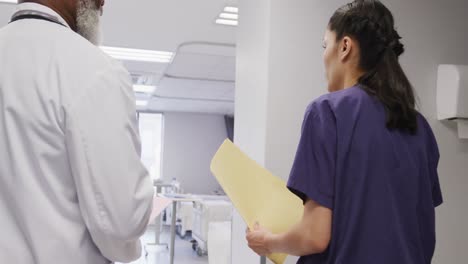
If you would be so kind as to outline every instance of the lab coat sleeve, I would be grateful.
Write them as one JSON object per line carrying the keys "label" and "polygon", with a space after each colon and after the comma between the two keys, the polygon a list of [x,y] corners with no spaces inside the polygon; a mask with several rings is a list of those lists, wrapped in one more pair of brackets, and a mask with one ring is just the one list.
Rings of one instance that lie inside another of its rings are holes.
{"label": "lab coat sleeve", "polygon": [[136,117],[135,100],[129,74],[123,68],[115,66],[113,68],[97,74],[91,87],[83,87],[84,91],[82,98],[76,98],[66,111],[66,142],[71,167],[76,187],[80,209],[85,223],[96,245],[104,256],[111,261],[118,262],[127,262],[137,259],[141,254],[141,246],[139,237],[145,232],[151,212],[154,190],[148,173],[140,161],[140,152],[141,148]]}

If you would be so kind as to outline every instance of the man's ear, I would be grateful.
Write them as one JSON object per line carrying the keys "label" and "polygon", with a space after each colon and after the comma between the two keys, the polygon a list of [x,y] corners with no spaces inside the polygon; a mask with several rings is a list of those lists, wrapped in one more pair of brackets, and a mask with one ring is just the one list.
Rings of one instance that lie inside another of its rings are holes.
{"label": "man's ear", "polygon": [[[94,0],[95,3],[97,8],[102,8],[104,6],[105,2],[105,0]],[[80,1],[82,0],[78,0]]]}
{"label": "man's ear", "polygon": [[101,14],[102,17],[103,14],[103,10],[104,12],[103,8],[105,4],[105,0],[95,0],[96,4],[96,7],[100,10]]}

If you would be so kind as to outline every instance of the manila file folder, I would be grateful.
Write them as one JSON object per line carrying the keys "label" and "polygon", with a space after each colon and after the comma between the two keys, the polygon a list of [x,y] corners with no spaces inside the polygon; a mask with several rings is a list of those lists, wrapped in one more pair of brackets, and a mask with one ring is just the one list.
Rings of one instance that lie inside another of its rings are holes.
{"label": "manila file folder", "polygon": [[[213,158],[210,169],[244,220],[251,229],[256,221],[262,226],[274,233],[278,234],[286,231],[301,220],[303,213],[303,202],[296,196],[287,189],[286,184],[283,180],[277,177],[251,159],[229,140],[226,140],[221,146]],[[287,256],[284,254],[273,254],[267,257],[276,264],[283,264]]]}

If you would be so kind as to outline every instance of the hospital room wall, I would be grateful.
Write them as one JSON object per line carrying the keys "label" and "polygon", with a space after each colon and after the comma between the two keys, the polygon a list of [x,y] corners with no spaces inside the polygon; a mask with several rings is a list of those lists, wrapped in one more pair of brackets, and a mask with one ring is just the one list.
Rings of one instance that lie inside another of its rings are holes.
{"label": "hospital room wall", "polygon": [[14,12],[15,10],[15,6],[10,4],[0,4],[0,25],[2,26],[7,24],[10,20],[11,16]]}
{"label": "hospital room wall", "polygon": [[185,192],[199,194],[212,194],[212,192],[220,188],[210,171],[210,166],[211,160],[219,146],[227,137],[224,115],[216,115],[185,113],[164,113],[163,140],[162,169],[162,178],[166,181],[170,181],[175,177],[181,184],[181,186]]}
{"label": "hospital room wall", "polygon": [[[240,0],[241,20],[238,33],[238,80],[236,102],[236,132],[240,136],[235,139],[246,150],[254,149],[251,155],[259,155],[263,164],[277,175],[287,180],[299,139],[304,110],[309,102],[326,92],[321,46],[324,31],[329,18],[335,9],[348,1],[337,0],[321,1],[299,0],[292,5],[286,1],[268,0],[262,1],[264,9],[254,13],[245,10],[259,4],[248,0]],[[445,202],[437,211],[437,221],[438,243],[433,263],[461,263],[468,258],[468,252],[465,245],[468,244],[468,230],[465,225],[468,221],[468,208],[465,204],[468,200],[468,166],[468,141],[458,139],[454,124],[436,121],[436,107],[435,103],[437,67],[441,63],[468,64],[468,54],[464,51],[468,43],[466,29],[468,18],[465,13],[468,9],[468,0],[449,0],[445,1],[431,0],[389,0],[384,2],[394,13],[398,29],[408,50],[401,58],[401,62],[416,90],[421,111],[428,119],[434,130],[440,146],[441,158],[439,171]],[[247,260],[254,264],[254,258],[246,250],[244,236],[233,236],[233,252],[246,252],[241,256],[233,256],[233,263],[242,263],[234,260]],[[257,80],[258,90],[247,99],[244,94],[253,88],[248,78]],[[234,218],[234,234],[241,231],[243,227],[240,219]],[[256,69],[252,70],[242,69],[252,60]],[[255,106],[255,100],[265,100],[260,96],[265,96],[267,101]],[[255,141],[247,137],[248,133],[259,133],[254,137]],[[252,124],[257,124],[258,130],[253,132]],[[258,80],[255,74],[260,74],[262,79]],[[262,124],[261,117],[266,120],[266,124]],[[294,263],[293,257],[287,263]]]}

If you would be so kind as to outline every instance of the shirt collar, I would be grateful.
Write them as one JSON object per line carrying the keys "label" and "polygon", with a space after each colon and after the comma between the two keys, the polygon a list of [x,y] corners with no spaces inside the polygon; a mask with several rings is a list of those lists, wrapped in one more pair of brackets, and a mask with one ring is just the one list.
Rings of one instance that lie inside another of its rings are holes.
{"label": "shirt collar", "polygon": [[46,6],[40,4],[27,2],[27,3],[18,4],[16,8],[15,13],[25,11],[33,11],[43,13],[49,16],[51,16],[55,18],[61,23],[67,27],[70,28],[70,27],[66,21],[56,12],[52,9]]}

